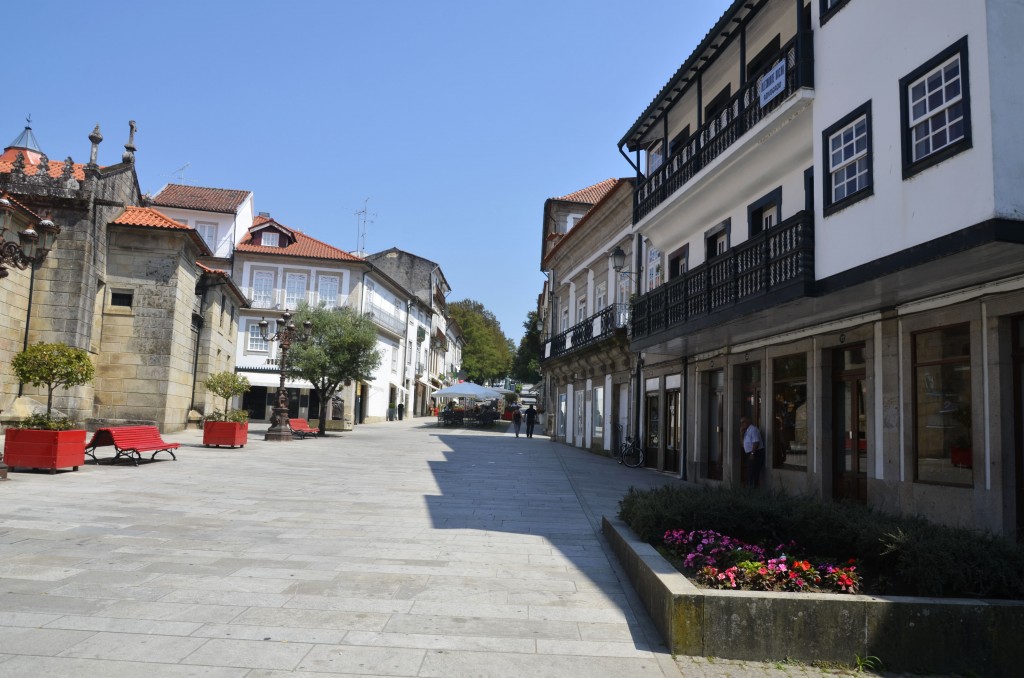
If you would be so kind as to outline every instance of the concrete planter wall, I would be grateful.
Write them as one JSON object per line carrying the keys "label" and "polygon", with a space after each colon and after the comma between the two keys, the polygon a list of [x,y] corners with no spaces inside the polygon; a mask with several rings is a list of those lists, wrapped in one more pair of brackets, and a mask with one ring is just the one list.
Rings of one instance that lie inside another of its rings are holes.
{"label": "concrete planter wall", "polygon": [[622,521],[604,518],[604,533],[668,647],[675,654],[764,661],[790,658],[807,662],[822,660],[852,664],[857,656],[877,656],[887,671],[915,671],[1003,676],[1017,675],[1024,662],[1024,603],[1017,601],[807,594],[710,590],[697,588],[650,545],[638,540]]}

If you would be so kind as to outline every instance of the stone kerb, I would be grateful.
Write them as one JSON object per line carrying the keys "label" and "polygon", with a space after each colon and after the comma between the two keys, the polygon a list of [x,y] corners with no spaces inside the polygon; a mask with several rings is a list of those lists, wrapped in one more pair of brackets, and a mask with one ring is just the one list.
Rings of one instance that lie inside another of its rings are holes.
{"label": "stone kerb", "polygon": [[698,589],[651,546],[637,539],[623,522],[603,517],[603,533],[672,654],[759,661],[794,659],[806,662],[818,660],[852,664],[857,657],[878,656],[887,671],[915,671],[988,675],[1017,675],[1024,660],[1024,603],[1017,601],[735,591]]}

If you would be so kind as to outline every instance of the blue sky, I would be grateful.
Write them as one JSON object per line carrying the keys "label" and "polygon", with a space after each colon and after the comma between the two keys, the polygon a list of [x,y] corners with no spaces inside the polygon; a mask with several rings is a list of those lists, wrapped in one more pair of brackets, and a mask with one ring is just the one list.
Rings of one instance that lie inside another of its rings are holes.
{"label": "blue sky", "polygon": [[357,250],[357,212],[367,206],[367,252],[396,246],[440,263],[453,290],[449,300],[476,299],[496,315],[506,335],[518,342],[544,280],[539,270],[541,214],[545,198],[566,194],[602,180],[633,173],[615,145],[726,8],[729,0],[649,0],[635,14],[628,3],[595,0],[340,1],[182,0],[173,3],[49,1],[18,2],[6,8],[8,59],[5,105],[0,120],[0,144],[16,139],[29,113],[39,145],[52,159],[88,161],[88,135],[98,122],[104,135],[99,164],[119,162],[131,118],[138,123],[136,164],[143,192],[154,192],[182,176],[188,184],[255,191],[255,208],[346,251]]}

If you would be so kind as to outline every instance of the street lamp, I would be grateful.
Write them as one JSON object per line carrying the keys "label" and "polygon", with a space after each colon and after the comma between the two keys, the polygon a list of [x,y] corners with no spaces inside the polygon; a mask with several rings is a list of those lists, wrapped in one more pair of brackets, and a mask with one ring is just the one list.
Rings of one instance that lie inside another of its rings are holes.
{"label": "street lamp", "polygon": [[611,254],[612,266],[616,273],[625,275],[638,284],[637,279],[637,274],[632,272],[629,270],[623,270],[624,266],[625,266],[626,254],[621,247],[617,246],[616,247]]}
{"label": "street lamp", "polygon": [[[0,234],[3,234],[3,242],[0,246],[0,279],[7,277],[10,273],[5,265],[12,265],[21,270],[40,264],[52,249],[57,236],[62,230],[50,220],[45,218],[39,222],[36,231],[23,213],[18,211],[13,203],[6,195],[0,198]],[[26,224],[23,228],[17,232],[19,241],[8,240],[6,234],[16,230],[15,221]]]}
{"label": "street lamp", "polygon": [[288,411],[288,399],[285,383],[285,368],[287,364],[287,355],[292,343],[306,341],[311,337],[312,321],[303,321],[304,332],[300,332],[292,320],[292,314],[286,309],[277,330],[272,336],[268,333],[269,323],[264,317],[258,325],[261,338],[265,341],[279,341],[280,380],[277,406],[272,408],[271,426],[265,436],[265,440],[280,442],[293,440]]}

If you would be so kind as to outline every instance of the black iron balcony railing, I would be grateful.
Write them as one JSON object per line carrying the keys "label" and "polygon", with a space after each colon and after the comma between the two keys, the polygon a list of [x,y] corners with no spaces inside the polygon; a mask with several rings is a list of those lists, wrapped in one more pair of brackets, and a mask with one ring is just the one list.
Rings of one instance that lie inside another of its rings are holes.
{"label": "black iron balcony railing", "polygon": [[710,319],[712,315],[729,310],[737,311],[742,303],[779,293],[778,301],[808,294],[814,279],[813,217],[811,212],[803,211],[640,297],[633,303],[631,317],[632,337],[634,341],[688,323],[695,323],[701,319]]}
{"label": "black iron balcony railing", "polygon": [[[634,197],[634,224],[638,222],[672,195],[702,169],[740,139],[745,133],[802,87],[813,86],[812,69],[804,63],[811,58],[812,48],[811,33],[807,32],[803,39],[798,35],[781,48],[777,58],[771,60],[772,65],[751,76],[746,83],[728,102],[723,110],[696,130],[679,151],[670,157],[641,184],[637,186]],[[757,81],[783,59],[785,60],[785,83],[780,93],[761,105]]]}
{"label": "black iron balcony railing", "polygon": [[611,335],[617,330],[626,328],[629,323],[629,304],[612,304],[570,328],[553,337],[544,345],[544,353],[541,357],[542,361],[557,357],[583,348],[598,342]]}

